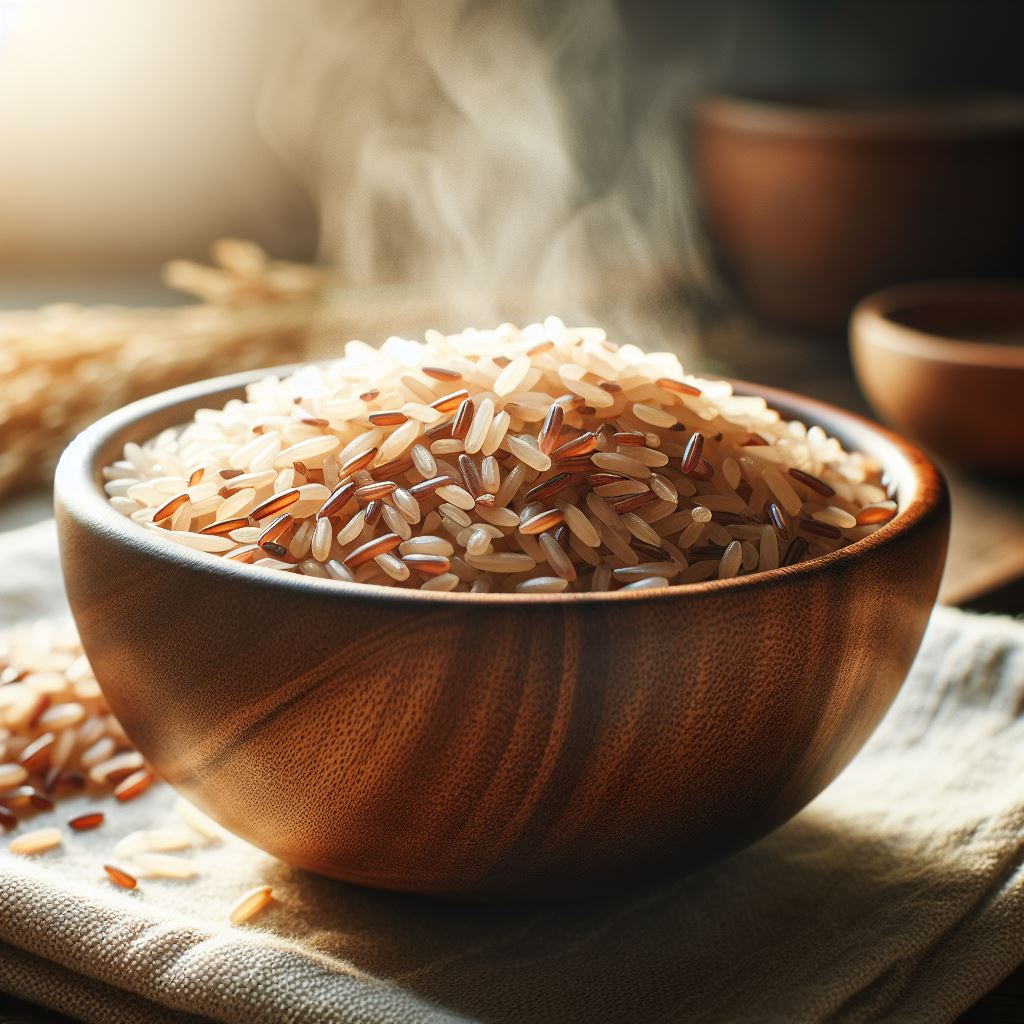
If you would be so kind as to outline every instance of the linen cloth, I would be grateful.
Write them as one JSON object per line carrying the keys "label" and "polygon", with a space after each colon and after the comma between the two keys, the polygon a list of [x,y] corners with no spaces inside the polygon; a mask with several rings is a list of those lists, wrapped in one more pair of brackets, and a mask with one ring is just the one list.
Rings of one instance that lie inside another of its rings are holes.
{"label": "linen cloth", "polygon": [[[758,844],[698,874],[615,892],[582,904],[529,907],[475,906],[369,891],[296,871],[231,836],[192,853],[202,873],[195,881],[146,880],[131,894],[105,883],[101,867],[119,836],[173,816],[174,794],[162,784],[128,806],[105,806],[108,822],[95,832],[69,835],[62,848],[31,859],[0,852],[0,990],[92,1022],[166,1024],[211,1020],[256,1024],[479,1021],[536,1022],[950,1021],[1024,960],[1024,623],[939,609],[897,703],[854,763],[802,813]],[[52,522],[0,536],[0,623],[63,607]],[[275,904],[244,928],[227,926],[226,911],[242,891],[263,882],[274,886]],[[36,821],[62,823],[87,804],[76,797]]]}

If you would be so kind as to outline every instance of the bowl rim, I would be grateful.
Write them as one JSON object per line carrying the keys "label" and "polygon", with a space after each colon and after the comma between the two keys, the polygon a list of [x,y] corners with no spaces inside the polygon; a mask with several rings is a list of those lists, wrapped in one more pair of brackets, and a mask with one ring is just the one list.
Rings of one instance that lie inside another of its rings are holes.
{"label": "bowl rim", "polygon": [[[59,524],[62,511],[90,530],[148,557],[217,577],[249,581],[254,585],[334,599],[362,599],[409,606],[454,605],[479,608],[601,604],[623,602],[661,602],[691,598],[701,594],[770,586],[780,581],[825,573],[858,559],[862,554],[893,544],[937,514],[948,502],[947,487],[939,469],[922,451],[898,435],[864,417],[817,400],[782,390],[732,379],[736,393],[763,396],[772,406],[799,412],[804,421],[837,420],[855,429],[867,429],[889,448],[913,482],[907,505],[875,532],[840,549],[795,564],[723,580],[715,579],[650,590],[546,593],[461,593],[417,590],[324,579],[246,565],[166,540],[143,528],[113,508],[101,486],[99,456],[112,440],[141,420],[163,413],[177,405],[197,404],[207,397],[223,402],[250,383],[272,375],[283,376],[303,364],[288,364],[201,380],[140,399],[107,414],[79,433],[63,451],[55,473],[54,497]],[[883,472],[893,474],[894,465],[883,465]]]}
{"label": "bowl rim", "polygon": [[907,307],[926,304],[940,305],[965,299],[998,301],[1012,297],[1024,310],[1024,281],[1011,279],[989,279],[958,278],[946,280],[917,281],[885,288],[868,295],[855,306],[850,317],[850,335],[872,344],[921,358],[960,365],[989,367],[1007,370],[1024,370],[1024,345],[1003,345],[937,334],[892,319],[892,315]]}
{"label": "bowl rim", "polygon": [[972,137],[1012,136],[1024,133],[1024,99],[1009,92],[979,92],[929,97],[909,97],[893,100],[883,96],[830,94],[778,95],[734,92],[711,95],[698,102],[694,115],[698,124],[744,134],[784,137],[855,139],[867,137],[936,139]]}

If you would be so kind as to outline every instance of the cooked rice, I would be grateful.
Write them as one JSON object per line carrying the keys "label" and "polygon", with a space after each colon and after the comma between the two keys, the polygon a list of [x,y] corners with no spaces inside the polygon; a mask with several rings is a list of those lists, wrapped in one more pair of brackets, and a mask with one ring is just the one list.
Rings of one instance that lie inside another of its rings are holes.
{"label": "cooked rice", "polygon": [[735,395],[729,383],[686,375],[675,356],[611,344],[599,328],[567,328],[556,316],[521,330],[509,324],[447,336],[431,330],[422,344],[393,336],[379,350],[353,340],[341,360],[256,382],[222,409],[202,409],[183,428],[167,430],[143,445],[126,444],[123,458],[104,470],[105,489],[115,507],[142,527],[176,543],[256,567],[348,582],[427,590],[522,593],[656,588],[765,571],[832,552],[884,526],[897,512],[875,460],[860,452],[848,453],[819,427],[785,420],[761,398]]}

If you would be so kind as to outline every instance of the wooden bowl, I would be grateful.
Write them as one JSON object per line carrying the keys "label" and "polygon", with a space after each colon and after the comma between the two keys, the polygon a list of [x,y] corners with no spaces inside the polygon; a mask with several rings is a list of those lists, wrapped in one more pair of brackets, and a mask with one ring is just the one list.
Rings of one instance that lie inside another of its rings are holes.
{"label": "wooden bowl", "polygon": [[887,420],[933,452],[965,468],[1003,477],[1024,477],[1024,293],[1023,283],[972,281],[936,282],[893,287],[868,297],[856,307],[849,324],[853,362],[861,388],[875,409]]}
{"label": "wooden bowl", "polygon": [[697,108],[695,124],[696,173],[706,219],[727,270],[750,305],[765,318],[805,327],[841,330],[857,300],[879,288],[925,277],[1019,273],[1024,264],[1024,101],[990,96],[914,103],[818,99],[766,100],[723,96],[705,102]]}
{"label": "wooden bowl", "polygon": [[192,551],[143,530],[111,508],[101,490],[100,471],[130,441],[140,441],[238,395],[255,374],[241,374],[163,393],[101,419],[70,444],[56,472],[56,511],[68,594],[86,652],[115,714],[161,776],[226,827],[289,863],[349,881],[389,889],[490,898],[558,896],[653,870],[685,871],[731,853],[782,823],[821,791],[852,758],[887,710],[915,655],[940,583],[948,526],[948,502],[942,479],[927,458],[892,435],[857,417],[794,395],[758,388],[782,413],[813,421],[883,460],[902,511],[876,534],[832,555],[759,575],[650,592],[522,595],[411,592],[273,573]]}

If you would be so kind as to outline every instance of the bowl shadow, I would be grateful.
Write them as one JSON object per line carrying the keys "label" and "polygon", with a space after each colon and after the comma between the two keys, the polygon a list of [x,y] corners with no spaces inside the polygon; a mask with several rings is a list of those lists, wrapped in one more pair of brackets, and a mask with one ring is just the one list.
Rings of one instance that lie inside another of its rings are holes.
{"label": "bowl shadow", "polygon": [[[526,905],[473,904],[371,890],[326,879],[274,861],[264,880],[286,895],[276,925],[303,930],[320,953],[468,1019],[500,1022],[545,1021],[793,1020],[814,1004],[813,1018],[852,1013],[854,1019],[878,1019],[911,981],[921,959],[990,892],[993,880],[945,871],[937,859],[921,856],[895,835],[864,834],[811,810],[747,850],[697,873],[615,887],[590,900]],[[901,914],[913,915],[915,928],[893,927]]]}

